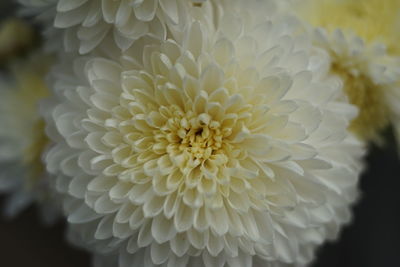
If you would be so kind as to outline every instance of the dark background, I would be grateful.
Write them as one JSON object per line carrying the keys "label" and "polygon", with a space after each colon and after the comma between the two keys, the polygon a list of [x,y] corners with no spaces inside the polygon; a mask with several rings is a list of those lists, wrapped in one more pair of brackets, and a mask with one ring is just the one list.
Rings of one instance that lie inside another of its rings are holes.
{"label": "dark background", "polygon": [[[393,267],[400,266],[400,182],[400,163],[395,145],[387,145],[383,148],[372,148],[366,162],[368,167],[361,179],[361,185],[362,197],[359,202],[354,208],[354,219],[352,224],[344,229],[339,241],[324,245],[320,250],[316,261],[312,267]],[[64,228],[61,223],[49,228],[40,224],[35,208],[30,208],[13,221],[8,221],[0,217],[0,267],[90,267],[90,259],[89,255],[66,244],[64,237]],[[0,0],[0,17],[5,17],[12,8],[5,0]],[[0,198],[0,205],[4,204],[4,198]]]}

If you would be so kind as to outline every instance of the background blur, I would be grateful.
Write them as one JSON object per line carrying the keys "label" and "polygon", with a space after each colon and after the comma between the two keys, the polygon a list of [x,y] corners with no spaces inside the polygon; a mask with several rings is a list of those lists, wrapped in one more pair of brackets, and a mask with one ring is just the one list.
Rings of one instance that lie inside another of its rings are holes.
{"label": "background blur", "polygon": [[[392,138],[391,142],[382,148],[372,148],[366,160],[367,169],[361,178],[361,185],[362,197],[354,209],[354,219],[351,225],[346,227],[342,233],[340,240],[332,244],[327,244],[320,249],[317,260],[311,267],[400,267],[400,162],[396,147]],[[45,227],[40,224],[34,206],[12,221],[8,221],[0,216],[0,267],[90,267],[90,259],[89,255],[68,245],[64,239],[64,228],[62,223],[52,227]],[[4,0],[0,0],[0,21],[8,16],[14,8]],[[4,204],[4,197],[0,197],[0,205]]]}

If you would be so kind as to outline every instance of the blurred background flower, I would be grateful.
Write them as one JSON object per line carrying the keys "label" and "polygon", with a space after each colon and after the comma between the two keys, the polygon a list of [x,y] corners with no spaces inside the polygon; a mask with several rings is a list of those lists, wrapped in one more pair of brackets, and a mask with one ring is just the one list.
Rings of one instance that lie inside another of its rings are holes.
{"label": "blurred background flower", "polygon": [[[298,3],[299,14],[314,27],[320,27],[312,30],[316,45],[326,50],[331,55],[331,72],[341,77],[344,82],[344,89],[351,103],[357,105],[360,109],[359,115],[352,123],[350,129],[361,139],[382,144],[383,140],[382,133],[391,125],[399,140],[400,136],[400,34],[398,30],[400,26],[400,1],[394,0],[366,0],[362,1],[354,0],[305,0]],[[329,17],[325,14],[329,9]]]}
{"label": "blurred background flower", "polygon": [[0,192],[10,194],[4,211],[6,216],[14,217],[23,209],[36,202],[42,215],[42,219],[48,223],[53,222],[57,216],[58,212],[54,204],[55,200],[49,188],[49,180],[42,159],[42,155],[48,143],[48,139],[44,131],[44,121],[39,114],[39,102],[49,95],[49,91],[45,83],[44,78],[47,73],[51,63],[51,57],[40,53],[32,53],[24,57],[10,59],[9,68],[4,71],[0,86],[0,171]]}

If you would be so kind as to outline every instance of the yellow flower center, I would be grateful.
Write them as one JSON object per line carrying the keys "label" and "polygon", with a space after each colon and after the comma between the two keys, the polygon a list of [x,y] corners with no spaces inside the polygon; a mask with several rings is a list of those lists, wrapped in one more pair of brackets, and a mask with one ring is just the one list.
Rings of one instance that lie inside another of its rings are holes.
{"label": "yellow flower center", "polygon": [[45,167],[41,159],[44,150],[49,141],[44,131],[45,127],[45,121],[41,119],[36,122],[32,128],[32,132],[33,136],[30,144],[25,148],[24,154],[23,163],[28,166],[29,166],[28,171],[29,169],[28,178],[25,185],[28,187],[32,187],[39,182],[41,176],[45,171]]}
{"label": "yellow flower center", "polygon": [[2,64],[11,59],[18,56],[26,51],[34,45],[35,41],[35,33],[32,27],[21,20],[15,18],[11,18],[6,20],[0,24],[0,63]]}
{"label": "yellow flower center", "polygon": [[[168,120],[165,126],[161,128],[159,137],[161,147],[164,140],[168,141],[167,151],[172,157],[176,159],[180,168],[183,173],[187,173],[195,167],[205,164],[209,164],[212,160],[214,166],[220,166],[226,163],[227,159],[224,152],[224,146],[223,141],[224,137],[228,136],[232,133],[232,129],[228,128],[222,128],[219,122],[212,119],[210,115],[206,113],[198,115],[191,111],[185,113],[176,106],[172,106],[170,110],[174,116]],[[155,145],[156,149],[159,146]]]}
{"label": "yellow flower center", "polygon": [[[180,148],[182,151],[185,150],[192,154],[194,158],[201,160],[202,159],[208,159],[216,151],[221,148],[222,136],[218,128],[220,123],[216,122],[212,125],[209,125],[200,119],[194,123],[196,124],[189,127],[184,127],[179,129],[178,134],[181,139],[181,144]],[[186,119],[183,119],[185,124]],[[204,125],[200,124],[204,122]]]}
{"label": "yellow flower center", "polygon": [[200,2],[193,2],[193,6],[198,7],[202,7],[202,4],[204,3]]}
{"label": "yellow flower center", "polygon": [[388,115],[388,111],[384,101],[383,90],[380,86],[375,84],[370,78],[362,74],[353,74],[347,69],[336,64],[333,64],[332,68],[333,72],[340,76],[344,82],[344,90],[349,99],[350,102],[359,108],[359,115],[352,121],[349,129],[359,137],[365,140],[370,140],[379,141],[378,134],[389,124]]}
{"label": "yellow flower center", "polygon": [[[29,61],[24,62],[16,67],[14,71],[15,72],[16,86],[15,91],[12,95],[10,102],[15,104],[8,111],[18,115],[20,120],[24,122],[24,129],[26,137],[25,146],[22,162],[26,167],[27,171],[25,185],[29,188],[35,187],[40,180],[45,171],[45,168],[42,162],[42,158],[43,151],[48,143],[48,139],[45,133],[45,124],[44,120],[40,118],[38,107],[40,101],[49,95],[49,90],[45,82],[44,77],[47,73],[51,61],[51,57],[39,54],[32,57]],[[23,103],[23,108],[18,107],[18,103]]]}

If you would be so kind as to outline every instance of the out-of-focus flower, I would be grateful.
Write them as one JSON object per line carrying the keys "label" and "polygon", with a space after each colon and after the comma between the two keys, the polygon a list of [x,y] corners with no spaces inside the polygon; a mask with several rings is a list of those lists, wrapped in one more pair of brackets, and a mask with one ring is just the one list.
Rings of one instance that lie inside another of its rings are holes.
{"label": "out-of-focus flower", "polygon": [[3,64],[19,55],[20,54],[26,51],[34,45],[35,39],[35,35],[34,31],[31,26],[27,24],[21,20],[16,18],[11,18],[3,21],[0,25],[0,64]]}
{"label": "out-of-focus flower", "polygon": [[[332,32],[337,28],[346,29],[351,29],[354,33],[362,38],[367,42],[378,42],[383,43],[387,46],[389,54],[395,54],[400,55],[400,33],[398,29],[400,25],[400,2],[397,0],[365,0],[361,1],[357,0],[305,0],[306,5],[300,2],[302,7],[301,11],[312,24],[326,29]],[[326,10],[329,10],[329,16],[326,15]]]}
{"label": "out-of-focus flower", "polygon": [[377,44],[368,44],[358,37],[349,33],[345,33],[339,29],[330,35],[319,28],[315,34],[316,44],[325,49],[331,54],[332,59],[331,72],[341,77],[344,82],[344,90],[348,97],[350,102],[359,107],[360,111],[358,116],[351,124],[350,129],[359,137],[363,140],[381,142],[380,134],[391,122],[396,127],[400,127],[400,89],[399,85],[400,77],[400,62],[399,58],[389,56],[386,51],[384,46]]}
{"label": "out-of-focus flower", "polygon": [[[381,1],[377,0],[356,1],[352,0],[347,1],[339,0],[324,0],[318,1],[312,0],[301,5],[300,14],[314,26],[323,27],[315,31],[315,44],[327,50],[332,57],[331,72],[340,76],[344,81],[344,89],[350,101],[359,107],[360,111],[359,116],[352,122],[351,129],[362,139],[368,141],[381,141],[380,133],[391,123],[400,136],[400,33],[398,29],[400,25],[400,2],[396,0]],[[329,16],[326,15],[326,10],[329,10]]]}
{"label": "out-of-focus flower", "polygon": [[0,192],[11,194],[5,208],[5,213],[10,216],[14,216],[34,201],[41,206],[40,210],[43,215],[43,219],[47,222],[53,221],[57,212],[51,197],[52,193],[49,189],[49,182],[42,159],[42,154],[48,142],[44,129],[44,120],[40,118],[38,102],[49,95],[43,78],[47,73],[51,60],[49,56],[38,54],[32,55],[29,59],[14,63],[10,77],[2,76],[0,94]]}
{"label": "out-of-focus flower", "polygon": [[35,13],[54,22],[54,27],[61,29],[65,29],[65,38],[64,43],[67,51],[79,50],[80,54],[85,54],[91,51],[98,46],[104,45],[105,40],[113,39],[120,49],[125,50],[131,46],[133,42],[143,36],[148,35],[164,39],[167,33],[165,24],[167,23],[184,25],[187,8],[192,5],[200,5],[205,1],[179,0],[109,0],[80,0],[76,1],[66,0],[20,0],[26,8],[25,13]]}
{"label": "out-of-focus flower", "polygon": [[[181,32],[171,34],[178,38],[164,40],[145,38],[139,40],[118,59],[92,58],[75,60],[73,75],[62,63],[54,74],[56,95],[44,112],[48,125],[48,133],[55,144],[46,156],[47,170],[56,176],[56,189],[64,198],[64,207],[74,232],[98,253],[118,254],[120,267],[143,266],[236,266],[247,267],[307,263],[312,259],[315,247],[327,239],[335,238],[341,225],[350,220],[349,205],[356,198],[356,185],[361,166],[359,160],[363,152],[362,146],[346,129],[358,110],[353,106],[339,100],[342,94],[340,81],[326,75],[329,62],[325,54],[313,49],[307,37],[299,33],[298,21],[290,19],[271,21],[266,18],[254,18],[252,9],[245,9],[238,15],[228,11],[211,23],[200,18],[187,24]],[[213,12],[207,2],[197,9],[203,12]]]}

